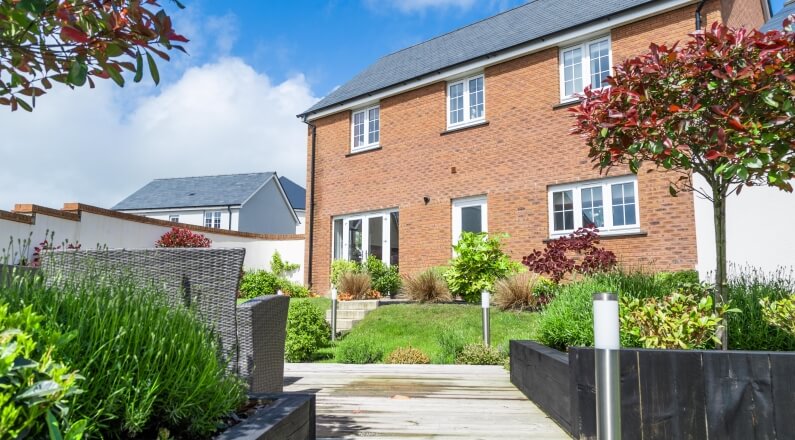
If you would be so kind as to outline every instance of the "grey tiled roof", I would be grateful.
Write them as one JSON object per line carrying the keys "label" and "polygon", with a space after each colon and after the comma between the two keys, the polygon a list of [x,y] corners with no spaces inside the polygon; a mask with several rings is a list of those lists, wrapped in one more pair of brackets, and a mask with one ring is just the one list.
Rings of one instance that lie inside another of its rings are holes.
{"label": "grey tiled roof", "polygon": [[308,114],[430,74],[507,49],[527,43],[572,28],[602,19],[613,14],[656,1],[654,0],[534,0],[526,4],[416,45],[382,57],[352,79],[332,92],[299,116]]}
{"label": "grey tiled roof", "polygon": [[777,13],[766,23],[759,29],[763,32],[771,31],[775,29],[778,30],[783,30],[783,21],[790,15],[795,13],[795,2],[791,2],[784,5],[784,7]]}
{"label": "grey tiled roof", "polygon": [[282,176],[279,179],[283,189],[290,203],[295,210],[305,210],[306,200],[306,189],[287,178]]}
{"label": "grey tiled roof", "polygon": [[240,205],[262,186],[274,173],[270,172],[258,173],[162,179],[155,179],[113,207],[112,210],[126,210],[157,209],[214,206]]}

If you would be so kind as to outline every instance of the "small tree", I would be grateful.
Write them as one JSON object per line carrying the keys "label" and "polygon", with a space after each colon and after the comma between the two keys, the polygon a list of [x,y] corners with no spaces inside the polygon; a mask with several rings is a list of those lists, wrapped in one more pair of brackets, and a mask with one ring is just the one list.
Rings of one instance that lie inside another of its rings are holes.
{"label": "small tree", "polygon": [[174,227],[171,230],[165,233],[159,238],[155,244],[155,247],[162,248],[209,248],[211,245],[211,240],[202,234],[193,232],[187,229]]}
{"label": "small tree", "polygon": [[[715,304],[717,308],[726,301],[726,224],[725,199],[732,193],[739,194],[743,186],[767,185],[791,192],[795,166],[795,37],[792,31],[791,18],[784,22],[785,31],[773,31],[763,34],[754,30],[730,29],[716,22],[708,31],[696,31],[685,44],[669,46],[651,44],[649,53],[625,61],[615,67],[614,75],[606,80],[610,87],[599,90],[585,89],[581,104],[573,109],[577,119],[573,133],[581,135],[590,149],[589,156],[603,172],[617,165],[625,165],[636,174],[644,161],[679,175],[670,183],[670,194],[675,197],[679,191],[694,191],[713,203],[717,255]],[[694,187],[692,175],[697,173],[707,182],[708,190]],[[727,347],[726,335],[723,331],[722,344]]]}
{"label": "small tree", "polygon": [[588,274],[612,269],[617,263],[617,258],[613,252],[596,246],[600,242],[597,228],[580,228],[569,235],[546,242],[544,250],[536,250],[523,258],[522,263],[535,273],[549,276],[555,283],[559,283],[566,275],[575,272]]}
{"label": "small tree", "polygon": [[[124,85],[123,71],[134,72],[134,82],[140,82],[147,67],[154,82],[159,83],[159,75],[153,54],[164,60],[169,61],[168,50],[177,49],[184,52],[183,47],[171,43],[189,41],[173,30],[171,19],[159,6],[155,0],[108,0],[96,1],[74,0],[2,0],[0,4],[0,105],[10,106],[12,110],[22,109],[32,111],[36,98],[52,87],[54,81],[71,87],[94,86],[92,77],[112,80],[120,86]],[[183,7],[179,1],[172,0],[179,8]]]}

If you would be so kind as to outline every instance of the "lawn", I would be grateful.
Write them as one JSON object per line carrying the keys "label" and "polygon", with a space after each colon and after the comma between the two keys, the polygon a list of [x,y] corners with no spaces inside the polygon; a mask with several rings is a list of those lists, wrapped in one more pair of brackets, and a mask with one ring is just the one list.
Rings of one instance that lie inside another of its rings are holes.
{"label": "lawn", "polygon": [[[366,318],[340,339],[347,340],[359,338],[370,339],[387,354],[396,348],[410,346],[421,350],[430,357],[433,363],[443,363],[443,351],[439,341],[440,335],[449,334],[467,344],[482,342],[482,308],[478,305],[450,304],[397,304],[380,307],[368,314]],[[491,315],[491,344],[507,354],[510,339],[532,339],[535,334],[537,314],[525,312],[504,312],[492,308]],[[335,345],[317,352],[318,362],[334,362]]]}

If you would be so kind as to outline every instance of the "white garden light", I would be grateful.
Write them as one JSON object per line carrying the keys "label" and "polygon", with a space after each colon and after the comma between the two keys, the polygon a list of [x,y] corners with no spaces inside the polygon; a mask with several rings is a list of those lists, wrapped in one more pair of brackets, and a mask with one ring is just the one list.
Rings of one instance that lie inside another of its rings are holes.
{"label": "white garden light", "polygon": [[602,440],[621,440],[620,403],[620,383],[619,354],[620,346],[619,323],[619,306],[616,294],[608,293],[595,293],[593,297],[594,331],[595,365],[595,379],[597,399],[596,411],[597,421],[597,439]]}
{"label": "white garden light", "polygon": [[486,290],[481,291],[481,299],[483,327],[483,337],[484,345],[489,346],[490,344],[490,293]]}

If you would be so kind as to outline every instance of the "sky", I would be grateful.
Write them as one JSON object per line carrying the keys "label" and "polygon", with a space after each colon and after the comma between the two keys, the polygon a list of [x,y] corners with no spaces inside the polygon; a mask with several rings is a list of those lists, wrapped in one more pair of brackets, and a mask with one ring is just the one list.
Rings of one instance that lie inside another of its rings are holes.
{"label": "sky", "polygon": [[[192,40],[186,45],[189,55],[176,54],[170,63],[160,63],[161,83],[156,88],[150,81],[118,88],[111,81],[101,81],[96,89],[56,88],[39,98],[34,113],[14,112],[0,106],[0,209],[11,210],[15,203],[33,203],[59,209],[65,202],[79,202],[109,208],[151,180],[159,178],[274,171],[305,186],[306,166],[306,126],[295,116],[380,57],[521,4],[524,0],[182,0],[187,9],[179,10],[162,0],[172,17],[177,31]],[[775,12],[784,0],[773,0]]]}

